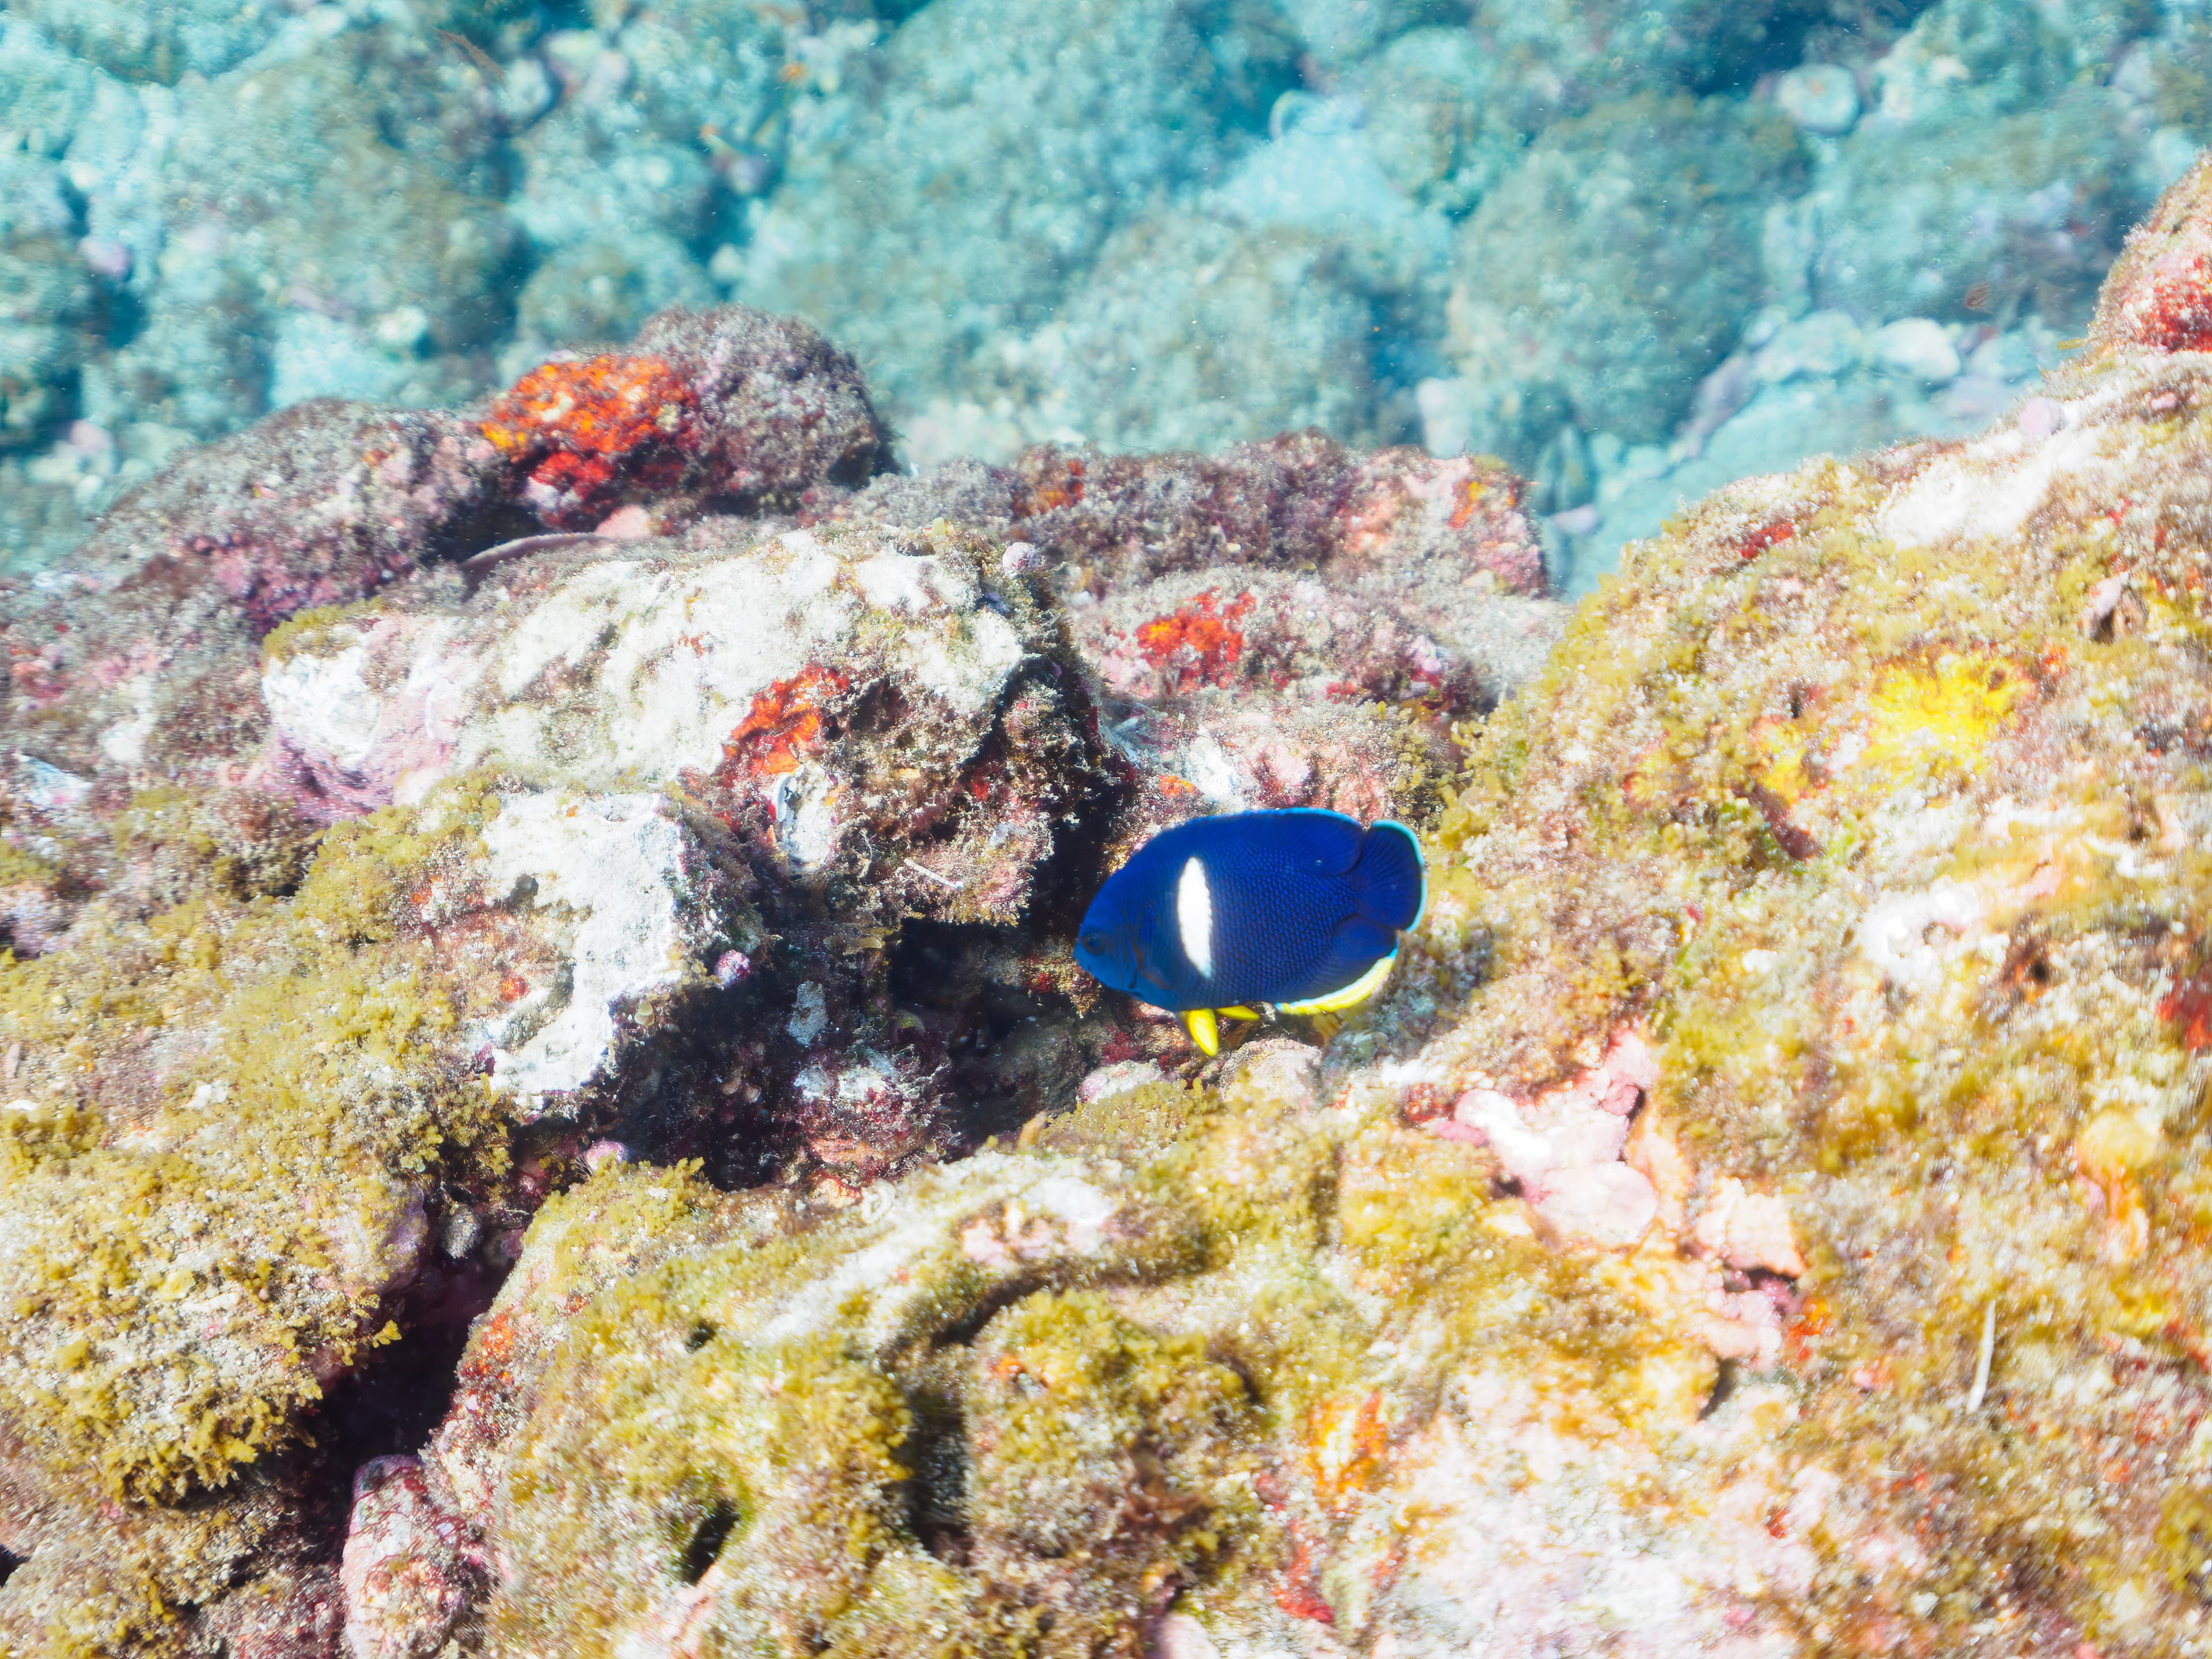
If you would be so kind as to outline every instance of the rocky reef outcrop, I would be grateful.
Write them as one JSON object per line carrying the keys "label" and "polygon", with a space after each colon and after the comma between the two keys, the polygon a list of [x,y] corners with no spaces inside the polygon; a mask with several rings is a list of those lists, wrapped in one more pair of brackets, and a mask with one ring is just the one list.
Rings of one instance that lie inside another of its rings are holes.
{"label": "rocky reef outcrop", "polygon": [[2081,358],[1990,432],[1745,482],[1706,501],[1585,606],[1539,679],[1487,718],[1453,797],[1429,821],[1431,912],[1382,1004],[1319,1050],[1272,1038],[1188,1080],[1118,1065],[1036,1132],[823,1217],[653,1170],[608,1168],[547,1210],[464,1365],[464,1401],[425,1454],[420,1477],[498,1570],[466,1639],[518,1654],[584,1629],[609,1650],[711,1651],[716,1644],[900,1651],[944,1631],[985,1652],[2185,1652],[2201,1623],[2204,1007],[2202,572],[2207,179],[2200,169],[2130,243]]}
{"label": "rocky reef outcrop", "polygon": [[[11,664],[0,1005],[0,1651],[40,1654],[2188,1654],[2203,1645],[2212,1283],[2202,1267],[2212,994],[2205,875],[2212,161],[2172,190],[2114,267],[2081,354],[1988,431],[1736,482],[1687,514],[1568,618],[1548,593],[1522,483],[1494,464],[1291,435],[1205,456],[1111,457],[1063,447],[900,474],[851,362],[805,328],[737,309],[656,319],[638,349],[548,362],[477,407],[411,415],[319,404],[188,456],[117,509],[76,565],[0,592]],[[1352,1015],[1246,1029],[1218,1061],[1072,970],[1066,932],[1101,876],[1145,834],[1196,811],[1297,803],[1401,816],[1421,831],[1431,902],[1382,995]]]}
{"label": "rocky reef outcrop", "polygon": [[[436,1651],[432,1629],[482,1630],[495,1547],[419,1454],[450,1402],[454,1366],[547,1198],[599,1170],[654,1170],[693,1194],[779,1192],[790,1218],[828,1218],[1071,1108],[1092,1070],[1153,1079],[1193,1062],[1177,1028],[1107,998],[1067,961],[1064,936],[1103,873],[1146,832],[1215,804],[1325,804],[1432,815],[1480,720],[1533,672],[1561,626],[1516,479],[1493,465],[1291,437],[1211,459],[1040,450],[1011,465],[878,477],[890,446],[850,359],[804,325],[729,307],[653,319],[630,350],[550,359],[474,408],[407,413],[316,400],[188,455],[118,503],[70,565],[5,585],[0,621],[9,653],[0,1275],[9,1298],[0,1643],[6,1651]],[[505,1442],[470,1454],[497,1480]]]}

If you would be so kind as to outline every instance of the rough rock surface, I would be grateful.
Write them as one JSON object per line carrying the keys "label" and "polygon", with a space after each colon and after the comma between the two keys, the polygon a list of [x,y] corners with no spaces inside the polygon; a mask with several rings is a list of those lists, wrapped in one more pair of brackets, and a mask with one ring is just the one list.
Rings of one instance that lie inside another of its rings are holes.
{"label": "rough rock surface", "polygon": [[2201,1651],[2207,1284],[2203,1117],[2212,1030],[2204,957],[2204,501],[2206,167],[2185,183],[2130,247],[2081,362],[1990,433],[1742,483],[1705,503],[1587,604],[1538,683],[1489,718],[1455,799],[1430,825],[1430,910],[1382,1003],[1320,1051],[1267,1041],[1183,1085],[1124,1063],[1018,1146],[911,1176],[831,1217],[786,1193],[718,1194],[683,1171],[608,1168],[544,1212],[463,1368],[469,1384],[423,1467],[440,1510],[503,1567],[478,1609],[485,1651],[708,1651],[720,1644],[898,1651],[946,1630],[984,1652],[1462,1651],[2181,1653]]}
{"label": "rough rock surface", "polygon": [[[1126,212],[1202,173],[1221,149],[1224,128],[1261,114],[1289,74],[1290,41],[1268,31],[1260,9],[1164,0],[1080,0],[1044,9],[1000,0],[955,0],[920,9],[843,98],[823,103],[818,122],[799,121],[787,165],[788,183],[767,209],[746,258],[741,292],[750,301],[805,315],[883,363],[889,393],[917,404],[1000,329],[1042,322],[1055,304],[1070,270],[1088,264],[1118,212]],[[890,262],[907,272],[898,304],[887,306],[877,272]]]}
{"label": "rough rock surface", "polygon": [[[2045,343],[2075,336],[2120,233],[2212,137],[2212,23],[2187,0],[1082,0],[1046,9],[1001,0],[650,0],[16,1],[0,17],[0,562],[28,571],[67,560],[89,522],[192,439],[229,435],[269,410],[322,396],[436,407],[511,384],[555,352],[623,347],[655,310],[741,296],[811,316],[861,356],[910,461],[1012,457],[1034,442],[1217,449],[1310,421],[1351,443],[1423,441],[1437,454],[1494,452],[1529,476],[1587,585],[1678,506],[1751,471],[1986,424],[2050,357],[1938,397],[1854,375],[1833,396],[1754,410],[1690,388],[1761,343],[1774,309],[1847,311],[1860,328],[1935,322],[1969,358],[1983,330]],[[1735,137],[1802,132],[1808,166],[1771,167]],[[1555,186],[1559,151],[1590,189]],[[1656,296],[1651,328],[1620,295]],[[1493,290],[1518,317],[1476,316]]]}
{"label": "rough rock surface", "polygon": [[[1063,452],[866,485],[886,445],[852,363],[805,326],[737,308],[653,319],[629,352],[551,359],[474,410],[407,412],[311,401],[183,458],[111,511],[74,565],[0,589],[11,671],[0,848],[0,1651],[410,1655],[482,1640],[489,1591],[511,1565],[422,1454],[461,1352],[546,1197],[591,1174],[781,1193],[770,1207],[808,1226],[1075,1101],[1086,1072],[1115,1062],[1155,1079],[1196,1060],[1174,1024],[1140,1017],[1072,970],[1065,937],[1119,850],[1205,805],[1177,757],[1149,755],[1101,676],[1113,643],[1071,621],[1168,608],[1152,684],[1124,690],[1199,738],[1259,714],[1318,744],[1310,794],[1413,817],[1434,809],[1471,730],[1558,632],[1516,479],[1493,468],[1293,437],[1224,457],[1094,458]],[[1181,1348],[1166,1371],[1125,1384],[1130,1423],[1188,1386],[1195,1449],[1243,1409],[1230,1372]],[[1273,605],[1250,642],[1209,632],[1187,590],[1227,545]],[[1091,1595],[1024,1552],[1079,1545],[1030,1530],[998,1547],[1027,1595]],[[1133,1541],[1127,1583],[1097,1600],[1101,1630],[1164,1590]],[[1359,697],[1308,718],[1325,654],[1345,654]],[[1121,1468],[1104,1443],[1070,1451],[1087,1490]],[[1070,1361],[1118,1389],[1119,1348]],[[1305,595],[1326,599],[1328,633],[1308,626]]]}
{"label": "rough rock surface", "polygon": [[[2186,1654],[2204,1650],[2206,1093],[2212,1067],[2203,635],[2212,384],[2212,161],[2176,186],[2117,265],[2082,355],[1990,431],[1737,483],[1638,549],[1526,681],[1542,583],[1517,481],[1490,466],[1291,437],[1221,455],[1105,459],[1062,449],[746,503],[624,447],[620,503],[594,538],[436,546],[440,491],[372,596],[259,632],[216,562],[189,564],[189,489],[58,592],[16,592],[5,877],[18,951],[0,973],[0,1275],[14,1317],[0,1343],[0,1644],[29,1651],[462,1653],[1107,1653]],[[1249,712],[1297,732],[1336,672],[1360,688],[1343,773],[1423,830],[1431,901],[1381,998],[1353,1016],[1248,1036],[1215,1064],[1066,973],[1066,926],[1120,846],[1198,803],[1191,782],[1116,733],[1121,705],[1231,752]],[[71,642],[151,626],[130,579],[174,566],[176,684],[230,665],[230,738],[181,742],[155,717],[128,757],[96,736],[172,679]],[[466,1322],[456,1371],[423,1381],[441,1421],[362,1426],[383,1368]],[[487,435],[468,487],[516,511],[536,499]]]}
{"label": "rough rock surface", "polygon": [[[1664,435],[1686,410],[1695,383],[1725,352],[1735,321],[1731,300],[1759,264],[1759,226],[1765,201],[1802,171],[1796,133],[1771,114],[1748,115],[1728,102],[1646,95],[1595,110],[1548,131],[1466,223],[1452,292],[1453,353],[1489,409],[1471,435],[1479,447],[1525,452],[1564,420],[1638,443]],[[1522,243],[1539,224],[1553,244],[1531,259]]]}

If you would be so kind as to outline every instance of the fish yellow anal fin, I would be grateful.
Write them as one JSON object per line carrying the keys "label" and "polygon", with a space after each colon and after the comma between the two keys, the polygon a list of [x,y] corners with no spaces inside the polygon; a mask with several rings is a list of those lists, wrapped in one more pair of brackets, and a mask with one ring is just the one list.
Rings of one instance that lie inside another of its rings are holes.
{"label": "fish yellow anal fin", "polygon": [[1278,1004],[1279,1012],[1301,1015],[1338,1012],[1355,1006],[1374,994],[1386,981],[1395,962],[1395,952],[1379,959],[1358,978],[1337,990],[1297,1002]]}
{"label": "fish yellow anal fin", "polygon": [[1218,1016],[1247,1022],[1256,1022],[1265,1018],[1261,1013],[1249,1007],[1239,1006],[1223,1007],[1213,1012]]}
{"label": "fish yellow anal fin", "polygon": [[1216,1056],[1219,1050],[1218,1030],[1214,1011],[1208,1009],[1195,1009],[1183,1012],[1182,1018],[1191,1040],[1202,1053],[1209,1057]]}

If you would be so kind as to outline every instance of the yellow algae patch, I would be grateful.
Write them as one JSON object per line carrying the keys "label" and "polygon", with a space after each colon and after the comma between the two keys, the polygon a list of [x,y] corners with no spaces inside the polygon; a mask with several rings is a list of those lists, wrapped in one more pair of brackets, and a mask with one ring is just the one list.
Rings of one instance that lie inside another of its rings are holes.
{"label": "yellow algae patch", "polygon": [[1753,782],[1783,805],[1791,805],[1832,778],[1851,773],[1870,783],[1888,787],[1942,770],[1971,769],[2003,723],[2032,691],[2032,682],[2016,663],[2002,656],[1945,654],[1931,666],[1920,663],[1893,664],[1879,671],[1862,708],[1845,704],[1828,720],[1763,718],[1752,726],[1749,735],[1759,762]]}
{"label": "yellow algae patch", "polygon": [[1755,750],[1765,763],[1755,781],[1784,805],[1792,805],[1814,784],[1806,765],[1817,730],[1803,721],[1788,721],[1769,717],[1755,722],[1750,733]]}
{"label": "yellow algae patch", "polygon": [[1945,655],[1938,659],[1933,671],[1916,665],[1894,665],[1881,673],[1869,698],[1864,749],[1850,762],[1851,767],[1897,781],[1924,774],[1940,763],[1970,769],[2029,690],[2029,681],[2015,664],[2001,657]]}

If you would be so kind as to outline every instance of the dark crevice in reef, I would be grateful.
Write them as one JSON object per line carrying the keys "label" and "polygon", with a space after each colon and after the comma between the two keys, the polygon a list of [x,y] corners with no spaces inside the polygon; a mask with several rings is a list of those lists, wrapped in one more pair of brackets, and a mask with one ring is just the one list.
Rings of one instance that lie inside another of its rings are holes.
{"label": "dark crevice in reef", "polygon": [[480,552],[507,542],[544,532],[544,526],[534,514],[505,501],[492,501],[479,512],[443,526],[442,532],[427,544],[423,562],[460,562]]}
{"label": "dark crevice in reef", "polygon": [[696,1584],[714,1565],[739,1519],[738,1509],[727,1501],[718,1501],[700,1521],[685,1550],[681,1568],[681,1577],[685,1584]]}
{"label": "dark crevice in reef", "polygon": [[27,1563],[28,1558],[17,1555],[0,1547],[0,1587],[3,1587],[16,1571]]}
{"label": "dark crevice in reef", "polygon": [[893,943],[887,979],[891,998],[916,1038],[940,1054],[950,1074],[949,1097],[957,1103],[953,1151],[971,1151],[991,1136],[1012,1133],[1040,1111],[1066,1103],[1103,1041],[1057,983],[1056,964],[1067,955],[1065,939],[1021,928],[908,921]]}
{"label": "dark crevice in reef", "polygon": [[912,1389],[907,1397],[913,1420],[902,1451],[913,1473],[906,1485],[907,1521],[913,1534],[933,1556],[951,1565],[964,1565],[969,1555],[970,1536],[967,1510],[968,1452],[965,1414],[957,1386],[947,1383]]}
{"label": "dark crevice in reef", "polygon": [[1700,1421],[1710,1419],[1725,1405],[1736,1392],[1741,1381],[1741,1367],[1736,1361],[1725,1359],[1719,1362],[1711,1389],[1698,1413]]}
{"label": "dark crevice in reef", "polygon": [[351,1472],[374,1457],[421,1452],[447,1413],[458,1385],[458,1369],[473,1322],[489,1308],[506,1273],[503,1267],[475,1256],[462,1261],[439,1261],[423,1270],[393,1316],[403,1334],[396,1341],[367,1352],[358,1365],[331,1386],[308,1428],[339,1480],[350,1480]]}
{"label": "dark crevice in reef", "polygon": [[1038,1288],[1036,1282],[1024,1277],[1006,1281],[977,1296],[974,1305],[959,1320],[932,1335],[929,1345],[933,1352],[969,1347],[996,1314],[1027,1297]]}

